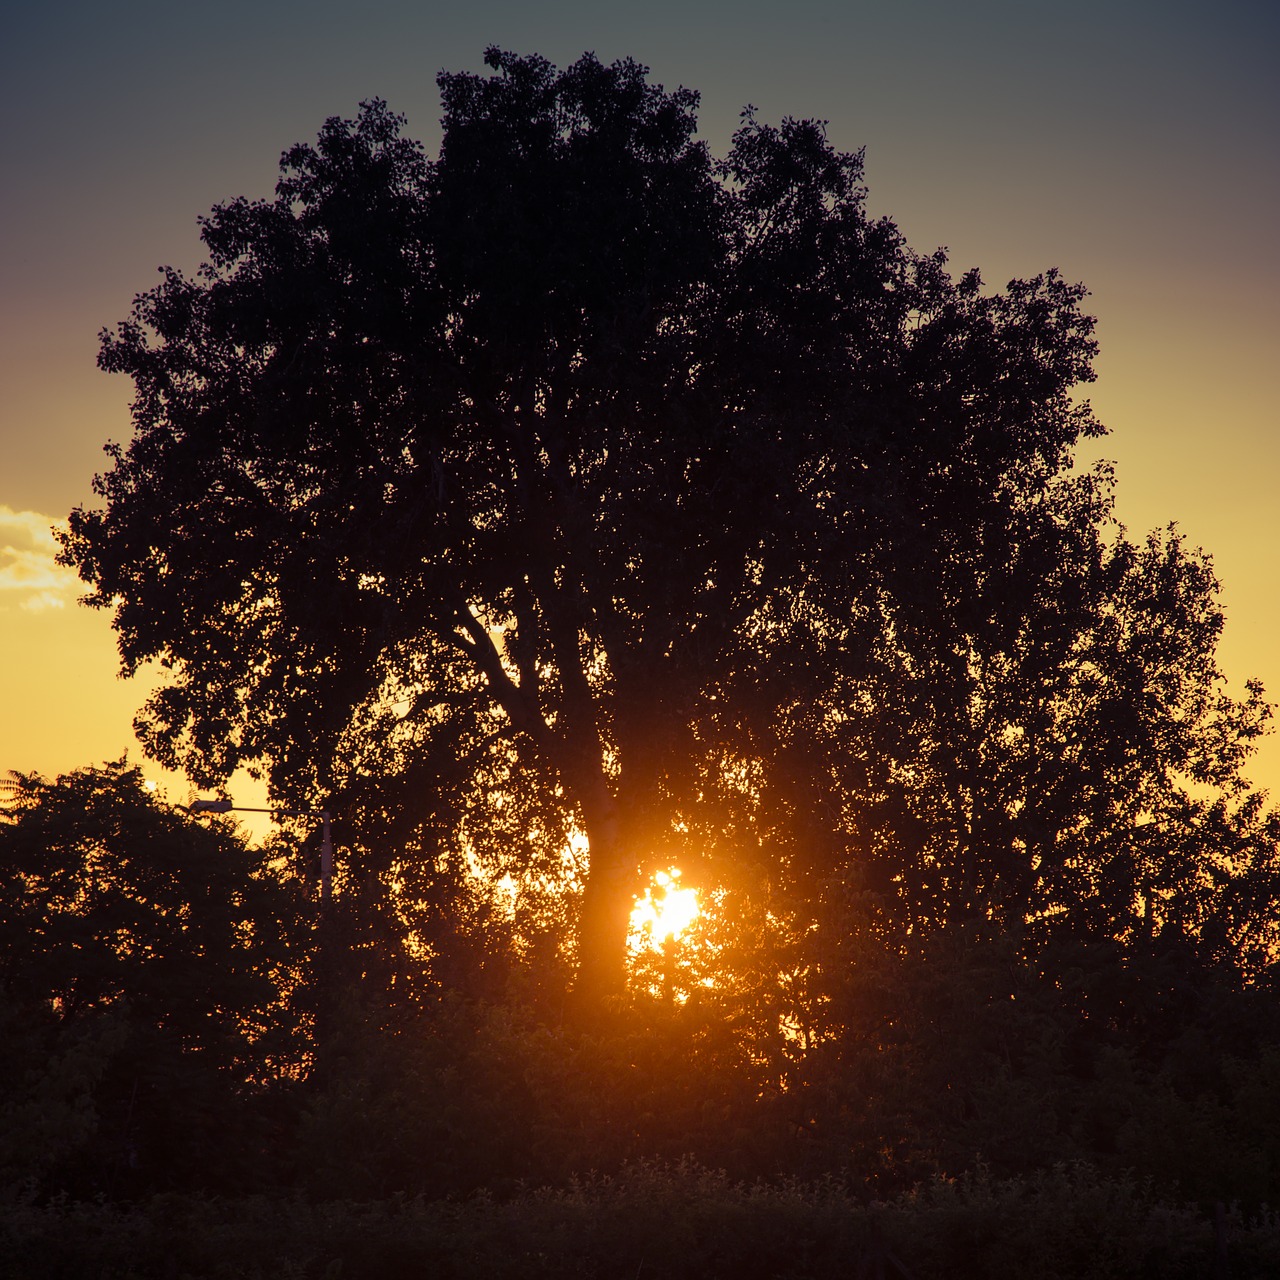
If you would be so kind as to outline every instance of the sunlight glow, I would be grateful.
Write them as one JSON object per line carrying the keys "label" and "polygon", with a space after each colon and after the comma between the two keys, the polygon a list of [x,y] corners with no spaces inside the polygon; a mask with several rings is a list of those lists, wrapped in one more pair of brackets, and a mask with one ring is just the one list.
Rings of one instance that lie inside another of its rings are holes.
{"label": "sunlight glow", "polygon": [[639,944],[658,947],[670,939],[678,938],[692,923],[700,913],[697,890],[679,887],[681,873],[678,869],[670,868],[654,875],[653,882],[637,900],[631,916],[631,930],[633,937],[638,936]]}

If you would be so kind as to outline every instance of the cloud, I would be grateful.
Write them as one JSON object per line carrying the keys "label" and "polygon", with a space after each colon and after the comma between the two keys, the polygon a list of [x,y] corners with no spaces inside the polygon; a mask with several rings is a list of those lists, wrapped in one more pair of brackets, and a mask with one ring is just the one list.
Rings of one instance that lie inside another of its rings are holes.
{"label": "cloud", "polygon": [[85,589],[74,570],[57,564],[55,559],[58,548],[53,532],[53,526],[64,527],[66,523],[33,511],[16,511],[0,503],[0,611],[15,606],[33,612],[54,608],[63,608]]}

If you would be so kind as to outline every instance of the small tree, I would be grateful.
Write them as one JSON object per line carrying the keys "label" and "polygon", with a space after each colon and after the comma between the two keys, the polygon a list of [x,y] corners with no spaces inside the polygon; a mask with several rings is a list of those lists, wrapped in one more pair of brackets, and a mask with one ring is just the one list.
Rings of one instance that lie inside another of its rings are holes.
{"label": "small tree", "polygon": [[297,1069],[302,1054],[284,1001],[307,961],[298,895],[231,831],[194,822],[145,790],[140,771],[122,761],[49,780],[19,775],[10,821],[0,824],[0,1000],[14,1043],[40,1044],[34,1060],[4,1057],[6,1105],[28,1129],[35,1113],[63,1135],[46,1150],[33,1145],[22,1157],[38,1164],[51,1152],[70,1165],[80,1164],[81,1189],[122,1190],[136,1180],[217,1178],[221,1154],[252,1163],[254,1142],[246,1137],[245,1094]]}

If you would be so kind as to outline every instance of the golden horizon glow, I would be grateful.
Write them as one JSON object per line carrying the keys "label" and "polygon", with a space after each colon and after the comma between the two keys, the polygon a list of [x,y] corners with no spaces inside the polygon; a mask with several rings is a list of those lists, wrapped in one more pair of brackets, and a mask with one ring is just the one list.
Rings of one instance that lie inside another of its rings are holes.
{"label": "golden horizon glow", "polygon": [[640,950],[646,947],[660,948],[669,940],[679,938],[699,915],[701,910],[696,889],[680,887],[681,871],[672,867],[655,873],[651,883],[636,901],[631,916],[632,950]]}

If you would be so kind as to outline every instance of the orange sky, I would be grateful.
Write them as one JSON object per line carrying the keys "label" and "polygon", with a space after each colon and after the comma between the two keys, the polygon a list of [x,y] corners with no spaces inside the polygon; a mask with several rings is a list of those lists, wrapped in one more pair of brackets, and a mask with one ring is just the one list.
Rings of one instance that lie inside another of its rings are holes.
{"label": "orange sky", "polygon": [[[1090,287],[1103,350],[1091,399],[1113,432],[1098,451],[1119,463],[1120,512],[1134,536],[1173,520],[1214,555],[1229,616],[1222,661],[1235,687],[1254,674],[1280,693],[1277,647],[1280,445],[1276,385],[1280,258],[1274,226],[1278,199],[1280,8],[1270,3],[1094,2],[1042,7],[1012,0],[902,0],[893,7],[845,2],[658,4],[612,15],[597,3],[433,5],[372,0],[367,6],[230,1],[212,30],[197,9],[146,0],[112,8],[77,1],[11,15],[0,55],[0,96],[8,126],[0,150],[0,768],[54,772],[134,752],[129,725],[143,692],[117,680],[109,619],[74,606],[75,581],[51,564],[47,524],[90,496],[104,441],[128,438],[128,385],[95,371],[96,331],[120,319],[163,262],[190,269],[200,260],[195,218],[219,199],[270,194],[280,151],[369,96],[385,96],[430,147],[438,135],[437,69],[479,69],[485,44],[541,52],[562,66],[588,48],[606,60],[630,54],[651,66],[655,81],[701,89],[703,134],[721,152],[742,105],[755,102],[761,118],[823,116],[837,146],[866,149],[871,210],[892,215],[918,250],[948,244],[956,270],[978,265],[991,285],[1055,265]],[[1270,739],[1252,774],[1280,790],[1280,743]]]}

